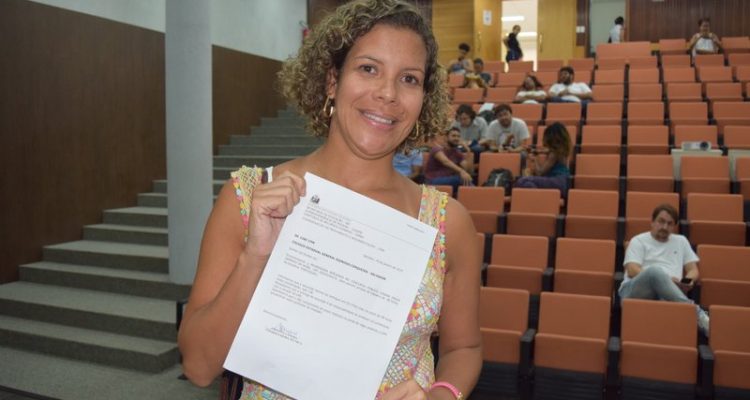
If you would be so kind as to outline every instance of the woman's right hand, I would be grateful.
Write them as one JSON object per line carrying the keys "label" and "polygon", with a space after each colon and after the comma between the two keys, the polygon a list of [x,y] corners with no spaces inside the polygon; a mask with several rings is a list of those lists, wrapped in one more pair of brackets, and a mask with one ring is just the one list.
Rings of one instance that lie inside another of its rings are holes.
{"label": "woman's right hand", "polygon": [[461,171],[459,175],[463,183],[463,185],[470,186],[472,183],[472,177],[469,173],[465,171]]}
{"label": "woman's right hand", "polygon": [[286,218],[292,211],[295,205],[299,203],[300,197],[305,195],[306,185],[304,179],[290,172],[284,172],[270,183],[259,185],[254,189],[249,218],[249,236],[243,252],[245,255],[266,260],[270,255]]}
{"label": "woman's right hand", "polygon": [[425,391],[421,387],[413,378],[409,380],[405,381],[398,384],[384,393],[380,400],[426,400],[427,398]]}

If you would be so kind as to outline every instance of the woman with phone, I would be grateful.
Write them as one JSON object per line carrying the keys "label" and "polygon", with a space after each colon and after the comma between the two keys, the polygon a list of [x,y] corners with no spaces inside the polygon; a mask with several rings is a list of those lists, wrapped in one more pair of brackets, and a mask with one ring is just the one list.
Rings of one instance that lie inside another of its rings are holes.
{"label": "woman with phone", "polygon": [[710,31],[710,18],[703,18],[698,21],[699,27],[699,32],[694,35],[688,44],[688,49],[691,53],[693,57],[703,54],[717,54],[721,49],[721,42],[716,34]]}

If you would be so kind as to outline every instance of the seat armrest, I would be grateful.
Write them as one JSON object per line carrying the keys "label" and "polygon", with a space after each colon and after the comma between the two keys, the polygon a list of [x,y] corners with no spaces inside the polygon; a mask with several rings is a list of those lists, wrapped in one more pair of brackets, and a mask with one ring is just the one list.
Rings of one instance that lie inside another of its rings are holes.
{"label": "seat armrest", "polygon": [[523,379],[527,379],[531,377],[532,371],[532,364],[534,344],[535,336],[537,332],[536,329],[529,328],[521,335],[520,342],[521,347],[520,351],[519,370],[519,376]]}
{"label": "seat armrest", "polygon": [[489,263],[483,262],[481,268],[481,285],[483,286],[487,286],[487,272]]}
{"label": "seat armrest", "polygon": [[699,357],[698,372],[698,389],[702,396],[710,396],[708,398],[713,398],[713,379],[714,363],[715,359],[713,351],[708,345],[699,345],[698,348]]}
{"label": "seat armrest", "polygon": [[619,289],[624,279],[624,272],[622,271],[620,272],[615,272],[613,276],[614,282],[614,290],[616,293]]}
{"label": "seat armrest", "polygon": [[182,299],[178,300],[176,303],[176,330],[180,331],[179,330],[183,316],[185,307],[188,301],[187,297]]}
{"label": "seat armrest", "polygon": [[696,303],[694,304],[700,304],[701,296],[701,292],[702,286],[700,280],[699,280],[695,282],[695,283],[689,294],[690,294],[690,298]]}
{"label": "seat armrest", "polygon": [[616,232],[616,242],[615,242],[617,246],[622,246],[623,240],[624,242],[625,228],[625,218],[623,217],[618,217],[616,221],[617,225]]}
{"label": "seat armrest", "polygon": [[686,236],[689,240],[690,226],[690,221],[684,219],[679,221],[679,232],[681,235]]}
{"label": "seat armrest", "polygon": [[674,192],[682,194],[681,193],[682,187],[682,183],[681,179],[679,180],[675,179],[674,182]]}
{"label": "seat armrest", "polygon": [[563,237],[564,235],[565,223],[565,219],[566,215],[560,214],[558,214],[556,218],[555,237],[556,238]]}
{"label": "seat armrest", "polygon": [[553,290],[554,282],[554,269],[550,267],[548,267],[543,271],[542,280],[542,291],[551,291]]}
{"label": "seat armrest", "polygon": [[730,190],[732,194],[737,194],[741,193],[741,185],[739,181],[731,181],[730,184]]}
{"label": "seat armrest", "polygon": [[614,336],[609,338],[607,346],[608,357],[607,374],[607,386],[616,386],[619,381],[619,361],[621,350],[621,342],[620,337]]}
{"label": "seat armrest", "polygon": [[502,212],[498,217],[497,228],[497,232],[501,234],[503,234],[507,233],[507,212]]}

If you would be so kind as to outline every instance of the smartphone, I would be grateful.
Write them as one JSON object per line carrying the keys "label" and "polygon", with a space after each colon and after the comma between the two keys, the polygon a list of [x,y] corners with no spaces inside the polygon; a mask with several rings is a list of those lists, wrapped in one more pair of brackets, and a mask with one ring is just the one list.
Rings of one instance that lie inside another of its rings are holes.
{"label": "smartphone", "polygon": [[692,283],[692,279],[688,278],[682,278],[681,281],[681,283],[685,284],[689,284],[688,285]]}

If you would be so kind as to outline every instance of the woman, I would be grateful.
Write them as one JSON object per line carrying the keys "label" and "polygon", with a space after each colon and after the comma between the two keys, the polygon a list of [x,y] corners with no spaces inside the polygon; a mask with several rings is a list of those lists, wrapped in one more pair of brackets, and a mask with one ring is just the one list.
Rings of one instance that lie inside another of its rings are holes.
{"label": "woman", "polygon": [[[482,363],[477,311],[481,260],[475,245],[475,231],[467,212],[456,202],[397,173],[391,165],[394,154],[432,136],[446,126],[447,95],[444,84],[445,74],[437,64],[437,46],[430,29],[414,7],[396,0],[368,0],[345,4],[321,22],[305,41],[297,57],[286,62],[279,77],[284,95],[308,118],[308,128],[317,135],[328,137],[324,145],[311,154],[265,170],[245,167],[232,174],[233,179],[224,186],[206,225],[196,277],[178,337],[186,376],[197,385],[208,386],[222,371],[222,366],[234,336],[260,278],[284,220],[305,193],[304,174],[308,171],[440,228],[428,266],[414,265],[425,270],[422,284],[376,397],[380,399],[452,399],[461,393],[468,395],[476,382]],[[287,399],[283,395],[248,379],[243,382],[242,398]],[[439,361],[435,370],[429,340],[435,330],[440,334]],[[333,391],[337,382],[330,382]]]}
{"label": "woman", "polygon": [[536,104],[541,102],[545,102],[548,98],[548,96],[542,85],[534,75],[527,75],[518,91],[516,95],[515,102],[519,103]]}
{"label": "woman", "polygon": [[717,54],[721,48],[721,43],[717,35],[711,32],[710,27],[710,19],[706,18],[703,18],[698,21],[699,27],[699,32],[694,35],[690,40],[688,44],[688,49],[693,56],[701,54]]}
{"label": "woman", "polygon": [[625,37],[624,18],[621,16],[619,16],[615,19],[613,28],[609,32],[609,36],[608,43],[620,43],[625,42]]}
{"label": "woman", "polygon": [[506,62],[523,59],[523,53],[520,47],[517,37],[521,30],[521,27],[518,25],[514,25],[511,32],[507,37],[503,39],[503,43],[505,44],[507,49],[506,58]]}
{"label": "woman", "polygon": [[552,188],[560,190],[562,196],[566,196],[570,174],[568,166],[568,159],[571,149],[571,141],[565,126],[559,122],[555,122],[544,130],[542,142],[544,147],[533,152],[528,157],[527,162],[528,168],[523,177],[516,181],[515,187],[530,188]]}
{"label": "woman", "polygon": [[461,136],[461,145],[475,153],[477,158],[479,153],[485,150],[488,143],[487,141],[488,127],[486,120],[477,114],[469,104],[462,104],[457,108],[455,120],[450,127],[459,129]]}

